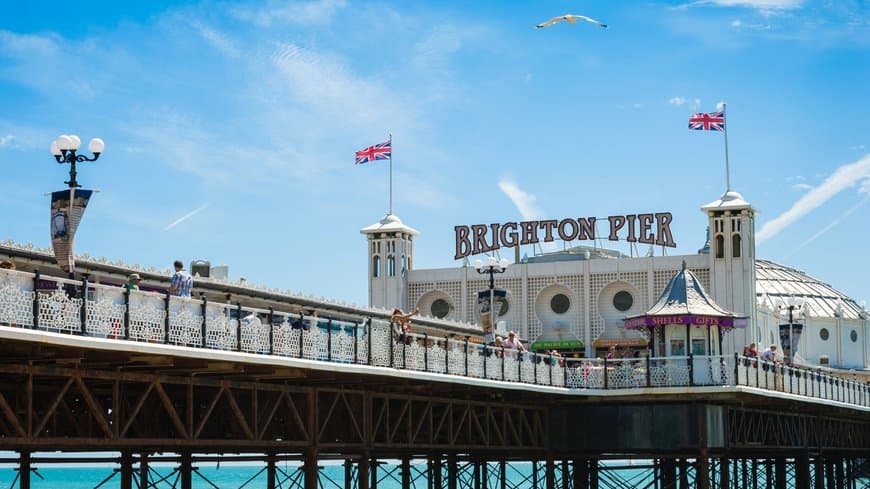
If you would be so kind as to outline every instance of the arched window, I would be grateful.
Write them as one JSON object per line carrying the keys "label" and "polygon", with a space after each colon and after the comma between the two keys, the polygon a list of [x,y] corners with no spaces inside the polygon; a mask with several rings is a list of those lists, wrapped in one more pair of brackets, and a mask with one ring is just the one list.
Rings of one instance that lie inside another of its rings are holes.
{"label": "arched window", "polygon": [[376,255],[375,255],[372,260],[372,264],[373,270],[372,275],[375,279],[376,278],[380,277],[381,273],[380,268],[381,268],[380,257]]}
{"label": "arched window", "polygon": [[387,258],[387,276],[392,277],[396,276],[396,266],[395,259],[392,255]]}
{"label": "arched window", "polygon": [[716,258],[724,258],[724,238],[721,234],[717,234],[715,238],[715,254]]}
{"label": "arched window", "polygon": [[741,235],[735,232],[732,236],[732,256],[735,258],[739,258],[741,255]]}

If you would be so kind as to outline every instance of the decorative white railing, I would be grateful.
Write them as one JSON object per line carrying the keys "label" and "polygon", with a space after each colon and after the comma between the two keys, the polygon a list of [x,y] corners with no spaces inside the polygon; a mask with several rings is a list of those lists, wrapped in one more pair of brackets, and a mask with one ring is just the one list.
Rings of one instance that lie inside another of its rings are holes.
{"label": "decorative white railing", "polygon": [[350,320],[301,315],[234,304],[210,302],[205,299],[179,297],[41,275],[0,269],[0,325],[128,341],[160,343],[189,347],[282,356],[328,362],[360,364],[433,373],[577,389],[619,389],[731,385],[741,385],[870,407],[870,386],[817,371],[737,356],[687,356],[660,358],[584,359],[567,358],[479,344],[469,340],[418,334],[399,334],[390,322],[365,316]]}

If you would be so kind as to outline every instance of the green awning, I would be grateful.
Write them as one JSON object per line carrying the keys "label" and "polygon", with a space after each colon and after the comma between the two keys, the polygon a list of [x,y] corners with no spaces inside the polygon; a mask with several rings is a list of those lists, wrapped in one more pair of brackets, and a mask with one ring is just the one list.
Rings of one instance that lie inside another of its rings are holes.
{"label": "green awning", "polygon": [[545,350],[554,349],[558,350],[577,349],[584,349],[584,343],[579,339],[577,340],[565,340],[543,341],[536,341],[531,344],[531,350]]}

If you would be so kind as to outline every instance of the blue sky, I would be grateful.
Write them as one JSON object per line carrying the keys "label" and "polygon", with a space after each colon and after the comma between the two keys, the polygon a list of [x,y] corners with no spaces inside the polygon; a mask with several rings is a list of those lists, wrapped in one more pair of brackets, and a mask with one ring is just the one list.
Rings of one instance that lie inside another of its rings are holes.
{"label": "blue sky", "polygon": [[[416,246],[416,267],[453,267],[453,225],[516,220],[528,215],[555,218],[672,211],[677,253],[693,253],[703,244],[706,219],[698,209],[724,192],[723,134],[688,131],[688,115],[727,102],[733,187],[760,210],[758,256],[803,269],[859,300],[870,300],[870,204],[870,132],[865,121],[870,101],[870,5],[861,1],[717,0],[684,3],[587,1],[365,2],[335,0],[243,2],[17,2],[0,22],[0,155],[5,163],[0,188],[0,238],[48,246],[48,191],[61,189],[67,173],[48,153],[50,142],[61,133],[104,138],[107,147],[99,162],[80,165],[79,181],[98,190],[79,230],[76,251],[149,266],[167,267],[176,258],[229,264],[232,278],[360,303],[367,299],[365,239],[357,232],[386,213],[388,164],[353,166],[353,151],[394,135],[395,214],[422,232]],[[535,29],[534,24],[564,13],[586,14],[610,25],[606,30],[586,23]]]}

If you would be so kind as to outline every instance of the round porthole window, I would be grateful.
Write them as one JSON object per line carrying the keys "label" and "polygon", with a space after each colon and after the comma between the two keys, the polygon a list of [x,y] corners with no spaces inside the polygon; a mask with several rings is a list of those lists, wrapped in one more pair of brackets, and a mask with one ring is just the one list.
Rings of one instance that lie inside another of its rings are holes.
{"label": "round porthole window", "polygon": [[620,291],[615,294],[613,300],[613,306],[619,311],[624,312],[628,310],[632,307],[633,303],[633,297],[629,292],[625,291]]}
{"label": "round porthole window", "polygon": [[827,341],[829,337],[829,332],[826,328],[822,328],[820,331],[820,337],[823,341]]}
{"label": "round porthole window", "polygon": [[430,309],[432,316],[442,319],[448,315],[450,311],[450,305],[448,301],[442,298],[437,299],[431,304]]}
{"label": "round porthole window", "polygon": [[570,306],[570,299],[564,294],[560,293],[553,296],[550,302],[551,310],[558,314],[563,314],[569,310]]}
{"label": "round porthole window", "polygon": [[852,330],[850,334],[850,338],[852,342],[857,342],[858,336],[858,334],[856,330]]}

